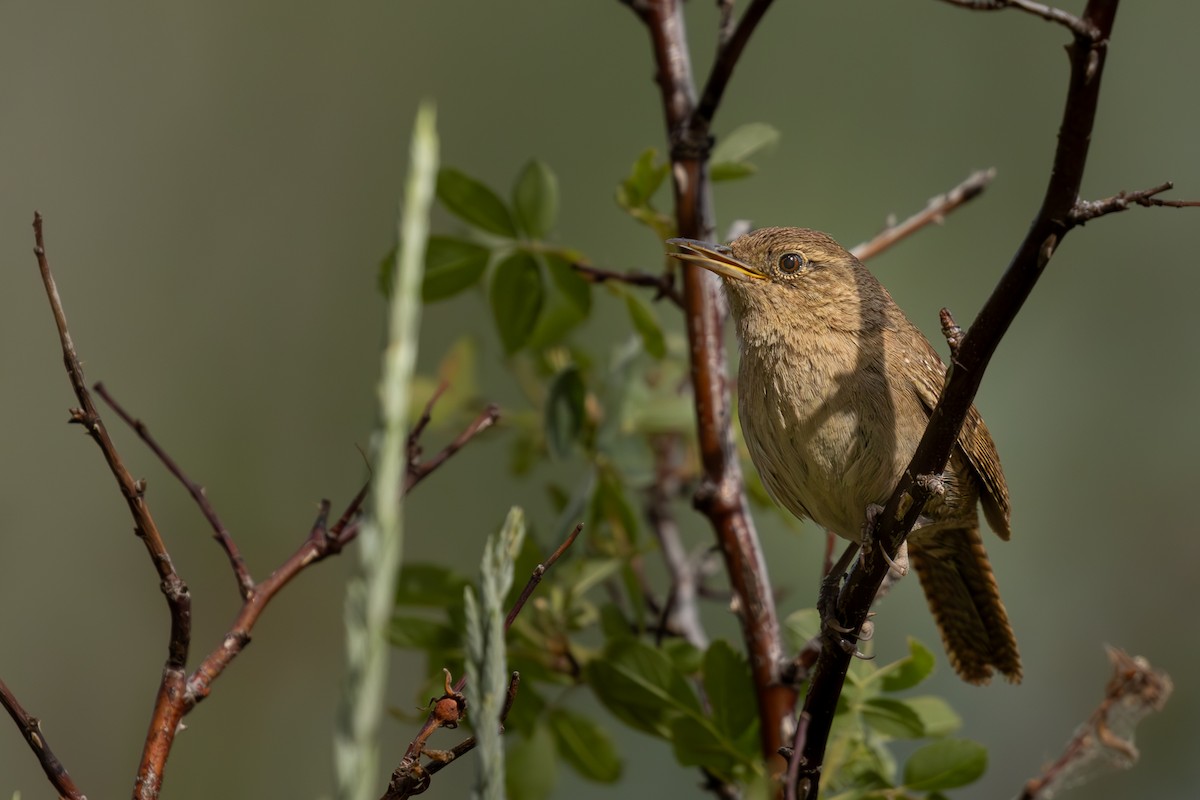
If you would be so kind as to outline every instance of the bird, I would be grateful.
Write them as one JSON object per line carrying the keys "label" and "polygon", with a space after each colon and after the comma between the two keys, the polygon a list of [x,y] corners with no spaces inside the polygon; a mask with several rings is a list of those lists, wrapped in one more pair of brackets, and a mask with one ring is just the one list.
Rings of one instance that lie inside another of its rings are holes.
{"label": "bird", "polygon": [[[861,543],[871,515],[887,502],[916,449],[945,382],[946,367],[933,347],[871,272],[828,234],[807,228],[769,227],[751,231],[725,246],[681,237],[666,240],[680,249],[668,255],[714,272],[721,277],[741,351],[737,385],[739,418],[750,457],[773,501],[801,519],[808,519],[852,542]],[[977,409],[971,407],[940,482],[944,490],[930,498],[907,542],[907,560],[915,569],[953,669],[971,684],[987,684],[996,671],[1013,684],[1021,680],[1022,668],[1016,640],[980,534],[979,505],[990,528],[1003,540],[1010,539],[1010,497],[995,444]]]}

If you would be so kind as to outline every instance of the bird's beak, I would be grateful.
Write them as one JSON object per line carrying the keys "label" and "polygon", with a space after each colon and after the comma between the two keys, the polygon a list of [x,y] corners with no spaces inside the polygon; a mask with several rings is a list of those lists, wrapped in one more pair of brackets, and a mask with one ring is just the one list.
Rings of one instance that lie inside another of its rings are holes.
{"label": "bird's beak", "polygon": [[767,276],[733,256],[729,247],[685,238],[670,238],[667,243],[682,248],[684,252],[668,252],[671,257],[703,267],[725,278],[743,281],[764,280]]}

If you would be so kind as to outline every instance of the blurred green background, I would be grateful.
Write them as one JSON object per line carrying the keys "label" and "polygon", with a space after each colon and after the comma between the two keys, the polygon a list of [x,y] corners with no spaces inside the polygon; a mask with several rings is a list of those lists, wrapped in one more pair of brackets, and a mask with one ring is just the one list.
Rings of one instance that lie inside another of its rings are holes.
{"label": "blurred green background", "polygon": [[[536,154],[558,171],[564,200],[558,238],[609,268],[657,269],[658,244],[617,210],[611,192],[640,150],[664,142],[647,34],[617,1],[466,3],[402,0],[345,4],[221,3],[6,3],[0,7],[0,365],[3,423],[0,427],[0,674],[33,714],[80,785],[94,798],[128,793],[166,647],[167,616],[151,569],[95,446],[64,420],[72,399],[32,255],[31,212],[46,214],[49,252],[89,379],[104,381],[208,490],[258,577],[277,565],[304,537],[320,497],[344,504],[365,474],[359,453],[372,425],[382,306],[374,285],[377,261],[391,244],[411,121],[419,98],[437,100],[443,159],[505,191],[523,162]],[[965,717],[964,733],[990,747],[989,775],[961,796],[1010,796],[1052,756],[1097,702],[1109,673],[1102,644],[1122,646],[1172,673],[1178,688],[1165,713],[1144,724],[1139,767],[1078,792],[1077,797],[1193,797],[1200,793],[1200,644],[1190,635],[1196,570],[1197,374],[1195,211],[1137,209],[1072,233],[999,351],[977,400],[1002,452],[1014,500],[1014,541],[988,542],[1025,659],[1025,683],[977,689],[958,683],[942,660],[934,685]],[[967,13],[930,0],[777,2],[745,54],[715,123],[719,134],[747,121],[769,122],[785,134],[757,177],[717,189],[721,228],[736,218],[825,229],[850,246],[983,166],[1000,172],[983,198],[870,265],[912,317],[935,337],[937,308],[949,305],[964,324],[972,318],[1032,218],[1047,176],[1066,79],[1063,29],[1016,13]],[[330,732],[342,660],[342,586],[354,557],[330,561],[301,576],[266,613],[248,650],[219,681],[178,740],[164,787],[169,797],[316,797],[331,791]],[[1180,197],[1200,197],[1198,5],[1128,2],[1118,17],[1084,191],[1092,197],[1175,179]],[[516,502],[545,530],[552,520],[538,479],[510,479],[503,431],[471,446],[412,496],[406,558],[454,560],[473,575],[482,539]],[[189,499],[126,429],[113,428],[133,473],[149,478],[151,504],[194,599],[194,661],[218,643],[238,604],[229,569]],[[478,293],[426,309],[421,363],[428,371],[463,332],[482,337],[481,397],[522,409]],[[810,604],[823,536],[790,534],[774,514],[758,514],[783,613]],[[702,796],[696,772],[676,768],[666,747],[616,727],[632,796]],[[877,649],[890,661],[910,633],[935,646],[937,636],[914,581],[901,586],[879,611]],[[15,727],[0,725],[0,791],[45,798],[51,791]],[[707,69],[715,23],[713,3],[691,2],[688,17],[699,69]],[[396,658],[391,703],[413,710],[426,665]],[[627,320],[601,292],[591,332],[611,340],[625,335]],[[389,721],[383,743],[389,772],[416,727]],[[438,776],[439,797],[464,797],[470,763]],[[557,797],[610,798],[615,792],[563,778]],[[684,514],[689,547],[709,541],[704,520]],[[712,630],[734,632],[726,610],[711,607]],[[680,317],[662,306],[659,317],[679,331]]]}

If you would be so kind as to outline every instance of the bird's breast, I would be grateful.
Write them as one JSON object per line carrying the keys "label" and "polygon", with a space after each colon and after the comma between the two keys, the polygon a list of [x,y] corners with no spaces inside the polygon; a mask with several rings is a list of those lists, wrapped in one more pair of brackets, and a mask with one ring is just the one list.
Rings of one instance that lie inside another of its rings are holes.
{"label": "bird's breast", "polygon": [[743,347],[739,376],[739,414],[750,455],[766,487],[777,502],[799,517],[806,517],[848,539],[858,540],[868,504],[884,502],[919,441],[926,417],[912,392],[889,382],[885,339],[858,332],[827,334],[799,337],[767,347]]}

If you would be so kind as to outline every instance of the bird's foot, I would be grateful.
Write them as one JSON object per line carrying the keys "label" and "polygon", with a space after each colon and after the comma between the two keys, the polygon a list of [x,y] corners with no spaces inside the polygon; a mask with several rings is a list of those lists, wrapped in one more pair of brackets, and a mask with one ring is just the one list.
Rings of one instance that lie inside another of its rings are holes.
{"label": "bird's foot", "polygon": [[[869,504],[866,510],[866,517],[862,527],[862,547],[864,554],[869,553],[871,549],[878,544],[875,539],[876,524],[885,507],[877,504]],[[901,578],[907,575],[908,569],[907,550],[902,546],[898,554],[898,559],[894,559],[889,555],[884,547],[879,547],[879,552],[897,578]]]}
{"label": "bird's foot", "polygon": [[837,603],[843,580],[850,563],[860,548],[852,542],[837,563],[822,580],[818,598],[817,609],[824,629],[833,632],[835,641],[842,650],[856,658],[867,659],[873,658],[857,650],[857,643],[869,640],[873,635],[873,623],[868,620],[858,632],[841,624],[837,617]]}

